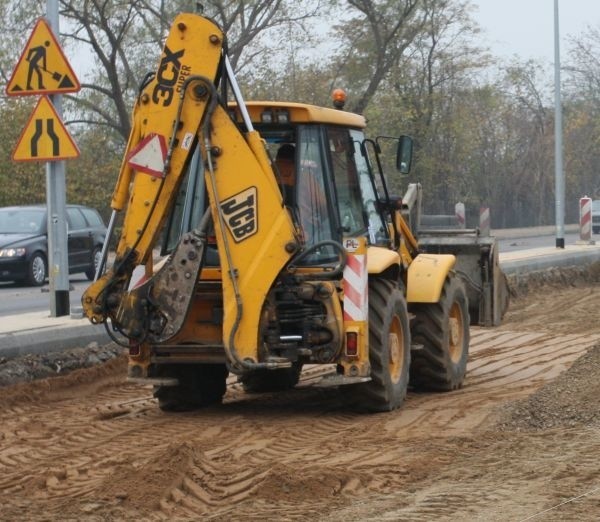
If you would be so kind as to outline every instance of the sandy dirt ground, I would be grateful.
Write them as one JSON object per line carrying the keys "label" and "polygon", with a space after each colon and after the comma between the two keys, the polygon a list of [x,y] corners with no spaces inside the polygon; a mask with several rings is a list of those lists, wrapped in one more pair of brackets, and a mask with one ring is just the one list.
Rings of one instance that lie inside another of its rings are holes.
{"label": "sandy dirt ground", "polygon": [[504,325],[493,329],[473,328],[468,375],[463,389],[443,394],[410,392],[401,410],[368,416],[345,408],[342,391],[313,387],[324,368],[305,368],[299,387],[283,394],[249,395],[232,378],[223,405],[196,412],[177,414],[160,412],[149,388],[124,383],[123,358],[58,377],[0,388],[0,520],[317,520],[321,521],[406,520],[543,521],[600,520],[600,283],[582,283],[575,286],[544,286],[514,299]]}

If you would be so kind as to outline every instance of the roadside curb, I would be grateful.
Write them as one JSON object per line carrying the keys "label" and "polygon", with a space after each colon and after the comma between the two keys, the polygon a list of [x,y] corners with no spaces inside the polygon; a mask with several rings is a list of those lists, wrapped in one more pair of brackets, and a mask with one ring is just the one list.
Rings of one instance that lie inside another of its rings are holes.
{"label": "roadside curb", "polygon": [[[538,236],[550,236],[556,234],[556,226],[540,226],[542,227],[523,228],[492,229],[490,235],[495,237],[498,239],[519,239]],[[579,224],[568,224],[564,226],[565,233],[577,233],[579,230]]]}
{"label": "roadside curb", "polygon": [[38,354],[64,350],[76,347],[85,346],[93,342],[105,344],[111,341],[102,325],[93,325],[85,318],[85,324],[72,324],[84,322],[81,320],[73,320],[57,325],[52,325],[4,333],[0,333],[0,357],[11,358],[32,354]]}
{"label": "roadside curb", "polygon": [[585,246],[568,246],[564,249],[543,248],[504,254],[500,254],[500,266],[506,275],[520,275],[555,267],[559,268],[563,267],[587,265],[600,261],[600,246],[596,245],[587,245]]}

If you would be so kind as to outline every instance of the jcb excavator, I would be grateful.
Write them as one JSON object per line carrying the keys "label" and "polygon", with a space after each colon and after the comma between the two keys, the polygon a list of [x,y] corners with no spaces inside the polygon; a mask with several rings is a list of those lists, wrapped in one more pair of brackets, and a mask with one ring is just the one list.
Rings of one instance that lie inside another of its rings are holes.
{"label": "jcb excavator", "polygon": [[[174,20],[157,69],[142,86],[134,108],[132,130],[112,201],[113,215],[108,229],[112,235],[119,214],[124,218],[113,265],[103,274],[106,254],[95,281],[82,296],[84,312],[93,323],[105,323],[110,336],[129,347],[128,380],[152,384],[161,409],[181,411],[222,401],[227,374],[232,371],[250,392],[282,390],[296,386],[303,364],[329,364],[334,371],[322,380],[321,386],[343,386],[344,394],[359,408],[374,411],[392,410],[402,403],[408,386],[448,391],[460,387],[465,376],[469,344],[469,324],[498,325],[507,301],[495,241],[471,231],[429,236],[423,246],[417,241],[421,188],[411,184],[404,198],[390,196],[382,168],[381,139],[364,138],[365,118],[343,111],[340,96],[334,109],[296,103],[244,102],[227,56],[225,35],[215,22],[196,14],[181,14]],[[412,139],[398,137],[396,167],[405,174],[411,166]]]}

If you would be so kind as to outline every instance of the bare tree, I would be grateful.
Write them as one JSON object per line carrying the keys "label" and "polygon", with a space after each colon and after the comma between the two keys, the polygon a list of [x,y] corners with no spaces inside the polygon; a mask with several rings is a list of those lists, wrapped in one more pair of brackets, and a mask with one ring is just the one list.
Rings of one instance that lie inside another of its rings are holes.
{"label": "bare tree", "polygon": [[[109,127],[126,141],[130,130],[130,108],[143,77],[153,65],[148,65],[148,56],[156,56],[171,21],[177,12],[190,10],[191,1],[137,0],[119,1],[97,0],[60,0],[61,14],[67,21],[63,31],[65,40],[76,42],[83,51],[88,53],[94,65],[90,78],[82,82],[82,93],[75,97],[70,97],[78,111],[79,116],[71,123]],[[289,23],[299,24],[316,15],[320,6],[319,0],[304,3],[303,7],[296,6],[292,0],[212,0],[207,2],[203,9],[205,14],[214,18],[228,34],[229,54],[234,67],[248,67],[265,52],[265,46],[261,45],[260,38],[270,31]]]}
{"label": "bare tree", "polygon": [[424,21],[418,9],[424,0],[348,0],[348,4],[353,8],[354,16],[349,20],[340,24],[337,29],[338,36],[345,44],[338,58],[339,76],[343,76],[348,84],[353,84],[358,99],[349,107],[355,112],[362,113],[392,68],[396,65],[406,49],[421,30]]}

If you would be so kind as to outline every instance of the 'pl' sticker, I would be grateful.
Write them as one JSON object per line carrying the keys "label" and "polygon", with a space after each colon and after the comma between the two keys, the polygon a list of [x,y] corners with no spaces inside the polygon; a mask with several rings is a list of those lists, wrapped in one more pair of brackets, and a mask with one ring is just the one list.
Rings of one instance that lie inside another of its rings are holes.
{"label": "'pl' sticker", "polygon": [[346,238],[348,239],[344,239],[344,247],[347,252],[355,252],[359,247],[359,242],[357,239],[353,238]]}

